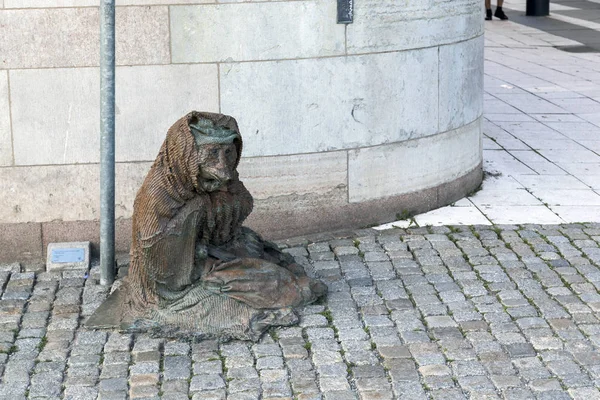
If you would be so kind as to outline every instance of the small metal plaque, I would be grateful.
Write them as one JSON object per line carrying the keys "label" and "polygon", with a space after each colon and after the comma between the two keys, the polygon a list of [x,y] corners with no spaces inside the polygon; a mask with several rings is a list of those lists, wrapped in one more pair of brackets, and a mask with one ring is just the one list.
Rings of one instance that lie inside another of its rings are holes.
{"label": "small metal plaque", "polygon": [[82,248],[57,248],[52,250],[51,262],[56,263],[69,263],[80,262],[84,261],[85,254],[85,250]]}
{"label": "small metal plaque", "polygon": [[337,24],[349,24],[353,22],[353,0],[337,0]]}

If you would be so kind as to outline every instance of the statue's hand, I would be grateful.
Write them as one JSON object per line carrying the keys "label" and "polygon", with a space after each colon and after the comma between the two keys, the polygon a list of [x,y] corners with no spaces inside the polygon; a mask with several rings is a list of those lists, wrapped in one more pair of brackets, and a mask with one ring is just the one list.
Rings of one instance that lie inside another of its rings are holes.
{"label": "statue's hand", "polygon": [[196,243],[195,250],[195,259],[196,261],[205,260],[208,258],[208,251],[207,246],[199,243]]}
{"label": "statue's hand", "polygon": [[203,272],[206,268],[206,262],[208,258],[208,251],[206,246],[197,242],[195,246],[194,268],[192,274],[191,281],[193,282],[201,278]]}
{"label": "statue's hand", "polygon": [[227,262],[235,260],[237,256],[227,251],[215,246],[210,245],[207,247],[208,255],[209,255],[214,258],[222,261]]}
{"label": "statue's hand", "polygon": [[248,257],[261,258],[264,250],[262,238],[255,232],[248,228],[244,227],[242,231],[243,235],[243,241]]}

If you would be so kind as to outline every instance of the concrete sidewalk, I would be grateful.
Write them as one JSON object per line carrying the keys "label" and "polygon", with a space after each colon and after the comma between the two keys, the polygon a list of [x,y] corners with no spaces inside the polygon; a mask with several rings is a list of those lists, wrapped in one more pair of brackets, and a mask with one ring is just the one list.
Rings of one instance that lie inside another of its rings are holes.
{"label": "concrete sidewalk", "polygon": [[[552,224],[600,220],[600,53],[591,46],[600,47],[600,3],[579,0],[551,2],[551,18],[524,17],[525,1],[513,1],[504,2],[510,21],[486,21],[485,60],[484,131],[483,148],[485,179],[480,192],[451,206],[416,216],[413,221],[419,225],[545,223]],[[408,221],[400,221],[383,227],[408,225]],[[583,15],[586,19],[575,18]]]}

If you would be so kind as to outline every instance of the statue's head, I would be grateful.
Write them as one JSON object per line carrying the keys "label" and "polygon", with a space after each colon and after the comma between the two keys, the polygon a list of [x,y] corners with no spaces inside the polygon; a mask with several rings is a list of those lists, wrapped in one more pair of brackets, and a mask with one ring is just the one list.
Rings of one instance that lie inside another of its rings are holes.
{"label": "statue's head", "polygon": [[193,136],[198,154],[199,165],[198,166],[198,183],[201,189],[207,192],[211,192],[219,190],[225,187],[228,182],[236,177],[236,168],[241,154],[237,154],[241,151],[241,138],[238,132],[230,127],[219,125],[209,119],[200,117],[196,117],[191,120],[189,124],[190,130]]}

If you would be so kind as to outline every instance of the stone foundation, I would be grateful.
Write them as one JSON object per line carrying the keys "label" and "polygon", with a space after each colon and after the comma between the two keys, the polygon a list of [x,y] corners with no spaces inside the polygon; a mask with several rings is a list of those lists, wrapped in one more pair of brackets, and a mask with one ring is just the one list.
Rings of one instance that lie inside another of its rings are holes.
{"label": "stone foundation", "polygon": [[[238,3],[185,0],[117,0],[116,183],[117,249],[128,250],[133,199],[171,124],[191,109],[232,114],[239,123],[245,146],[239,172],[257,204],[248,224],[271,238],[389,222],[404,212],[421,212],[453,202],[478,186],[481,179],[481,127],[483,76],[483,22],[479,0],[422,0],[392,4],[384,0],[356,0],[353,24],[336,25],[336,0],[251,1]],[[47,242],[89,240],[97,247],[99,210],[99,67],[98,9],[96,1],[34,0],[0,0],[0,122],[0,261],[43,259]]]}
{"label": "stone foundation", "polygon": [[[482,178],[482,166],[478,165],[470,172],[452,181],[425,190],[359,203],[333,203],[328,195],[318,196],[311,195],[295,196],[270,200],[258,200],[255,204],[255,210],[247,221],[247,225],[261,233],[267,239],[281,239],[309,233],[368,227],[397,219],[399,214],[415,214],[451,203],[458,200],[474,190],[480,185]],[[24,264],[38,262],[45,259],[48,242],[67,242],[76,240],[92,242],[92,256],[98,256],[100,223],[96,221],[80,221],[6,224],[0,225],[0,263],[18,260]],[[131,241],[131,218],[116,220],[116,252],[128,252]]]}

